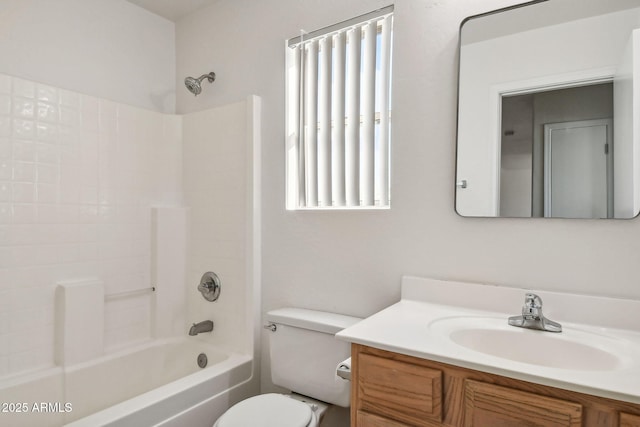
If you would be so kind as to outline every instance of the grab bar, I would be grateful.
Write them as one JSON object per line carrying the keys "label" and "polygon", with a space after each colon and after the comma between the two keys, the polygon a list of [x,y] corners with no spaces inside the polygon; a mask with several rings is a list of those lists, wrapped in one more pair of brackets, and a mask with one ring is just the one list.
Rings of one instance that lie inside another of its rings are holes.
{"label": "grab bar", "polygon": [[147,292],[155,292],[157,287],[154,286],[132,290],[117,292],[109,294],[105,294],[105,299],[112,299],[125,297],[139,294]]}

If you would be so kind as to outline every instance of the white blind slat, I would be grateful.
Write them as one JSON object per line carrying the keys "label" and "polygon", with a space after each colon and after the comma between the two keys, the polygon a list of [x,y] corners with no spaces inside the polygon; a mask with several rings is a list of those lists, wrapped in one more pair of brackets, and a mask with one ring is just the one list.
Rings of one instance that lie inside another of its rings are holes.
{"label": "white blind slat", "polygon": [[304,137],[304,119],[302,97],[304,90],[304,48],[298,45],[293,52],[293,60],[291,65],[299,77],[296,81],[290,83],[291,94],[288,99],[292,106],[297,111],[291,112],[290,123],[296,123],[296,130],[294,133],[296,140],[296,149],[292,155],[291,161],[297,172],[297,178],[291,190],[295,193],[290,197],[295,197],[300,206],[304,206],[306,201],[305,182],[305,160]]}
{"label": "white blind slat", "polygon": [[345,183],[345,87],[346,57],[346,35],[344,31],[334,37],[333,61],[332,113],[333,126],[332,131],[332,201],[335,206],[346,206]]}
{"label": "white blind slat", "polygon": [[359,26],[348,32],[347,59],[347,65],[346,69],[347,77],[346,106],[346,118],[347,122],[345,140],[345,156],[346,206],[355,206],[359,205],[359,179],[360,175],[359,168],[360,113],[360,71],[361,41],[362,35],[361,28]]}
{"label": "white blind slat", "polygon": [[373,206],[374,202],[374,154],[375,132],[375,116],[376,50],[377,26],[375,22],[369,22],[364,28],[363,52],[361,97],[362,95],[362,133],[360,141],[361,145],[360,152],[360,193],[361,204],[367,206]]}
{"label": "white blind slat", "polygon": [[331,206],[331,201],[331,100],[332,88],[331,82],[332,58],[332,37],[324,37],[319,44],[319,77],[318,100],[319,137],[318,142],[318,206]]}
{"label": "white blind slat", "polygon": [[318,40],[308,43],[305,55],[305,90],[304,94],[305,102],[305,191],[306,199],[305,206],[318,206],[317,165],[317,152],[318,92]]}
{"label": "white blind slat", "polygon": [[379,95],[379,104],[380,118],[378,144],[376,156],[375,175],[375,196],[376,204],[385,205],[389,204],[389,154],[390,122],[390,86],[391,42],[392,20],[391,16],[387,16],[382,20],[380,40],[380,68],[377,92]]}

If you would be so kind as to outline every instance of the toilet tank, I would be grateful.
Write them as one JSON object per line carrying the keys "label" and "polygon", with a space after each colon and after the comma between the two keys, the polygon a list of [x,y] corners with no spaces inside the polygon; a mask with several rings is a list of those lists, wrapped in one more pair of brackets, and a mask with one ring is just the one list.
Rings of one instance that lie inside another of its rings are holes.
{"label": "toilet tank", "polygon": [[334,335],[341,330],[358,322],[360,318],[332,313],[296,308],[285,308],[267,312],[266,321],[276,325],[275,331],[269,334],[270,358],[272,383],[287,388],[294,392],[329,403],[345,407],[349,407],[350,382],[337,376],[336,369],[339,363],[350,357],[350,343],[336,339]]}

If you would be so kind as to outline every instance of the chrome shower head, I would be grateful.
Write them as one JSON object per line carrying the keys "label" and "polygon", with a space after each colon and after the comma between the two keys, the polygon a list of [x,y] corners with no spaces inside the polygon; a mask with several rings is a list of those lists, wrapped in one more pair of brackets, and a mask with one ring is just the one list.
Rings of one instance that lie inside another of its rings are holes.
{"label": "chrome shower head", "polygon": [[202,92],[201,82],[206,78],[212,84],[215,80],[216,76],[214,72],[212,72],[203,75],[198,78],[190,77],[185,78],[184,82],[187,89],[196,96]]}

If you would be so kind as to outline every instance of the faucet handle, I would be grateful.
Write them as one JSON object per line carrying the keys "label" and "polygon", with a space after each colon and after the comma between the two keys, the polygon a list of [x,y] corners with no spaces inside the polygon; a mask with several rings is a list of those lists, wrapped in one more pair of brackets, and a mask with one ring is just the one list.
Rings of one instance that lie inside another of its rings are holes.
{"label": "faucet handle", "polygon": [[542,308],[542,300],[538,295],[531,293],[526,293],[525,298],[525,305],[526,307],[537,308]]}
{"label": "faucet handle", "polygon": [[538,319],[542,317],[542,299],[538,295],[531,293],[527,293],[525,296],[525,300],[524,304],[522,308],[522,314],[524,317]]}

